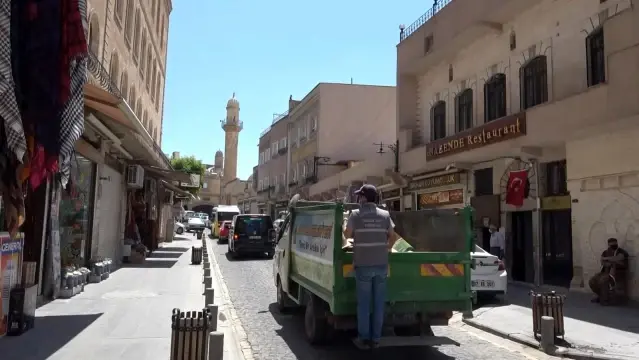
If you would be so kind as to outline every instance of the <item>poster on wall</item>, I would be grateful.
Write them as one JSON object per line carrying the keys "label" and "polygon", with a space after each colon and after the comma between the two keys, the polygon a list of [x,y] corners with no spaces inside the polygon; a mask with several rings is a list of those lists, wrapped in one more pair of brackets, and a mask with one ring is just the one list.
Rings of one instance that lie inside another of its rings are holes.
{"label": "poster on wall", "polygon": [[23,235],[21,232],[12,239],[7,231],[0,233],[0,325],[0,336],[6,335],[7,329],[10,291],[20,283],[22,263]]}

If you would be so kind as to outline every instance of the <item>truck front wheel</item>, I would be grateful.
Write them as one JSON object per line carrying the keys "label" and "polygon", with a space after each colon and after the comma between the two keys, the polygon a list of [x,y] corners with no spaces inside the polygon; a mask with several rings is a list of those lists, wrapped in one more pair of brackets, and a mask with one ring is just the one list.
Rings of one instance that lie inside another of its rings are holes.
{"label": "truck front wheel", "polygon": [[308,341],[314,345],[322,344],[326,341],[328,332],[328,325],[326,315],[326,306],[325,302],[313,294],[306,306],[305,317],[305,330]]}
{"label": "truck front wheel", "polygon": [[293,302],[288,299],[288,294],[284,291],[279,277],[278,275],[277,282],[277,307],[279,312],[282,313],[286,312],[292,306],[291,302]]}

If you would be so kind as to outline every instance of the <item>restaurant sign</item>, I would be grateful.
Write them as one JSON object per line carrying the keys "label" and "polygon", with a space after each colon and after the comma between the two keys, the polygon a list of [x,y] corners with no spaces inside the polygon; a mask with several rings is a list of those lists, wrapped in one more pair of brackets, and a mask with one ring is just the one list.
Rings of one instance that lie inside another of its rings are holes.
{"label": "restaurant sign", "polygon": [[426,160],[432,160],[492,144],[509,140],[526,135],[526,112],[520,113],[489,122],[485,124],[448,137],[430,142],[426,147],[427,151]]}
{"label": "restaurant sign", "polygon": [[463,204],[463,189],[453,189],[455,190],[442,191],[429,193],[419,194],[418,196],[418,200],[420,208],[424,208],[428,207],[448,205],[459,204]]}
{"label": "restaurant sign", "polygon": [[413,181],[408,184],[408,192],[412,192],[420,190],[425,189],[443,186],[460,183],[460,173],[454,173],[452,174],[448,174],[432,177],[427,178]]}

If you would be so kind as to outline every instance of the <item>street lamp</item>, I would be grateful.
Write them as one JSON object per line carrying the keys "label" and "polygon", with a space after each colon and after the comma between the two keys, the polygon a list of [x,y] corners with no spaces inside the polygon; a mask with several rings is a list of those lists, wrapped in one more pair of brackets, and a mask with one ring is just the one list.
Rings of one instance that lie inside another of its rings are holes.
{"label": "street lamp", "polygon": [[377,151],[380,155],[386,153],[385,149],[388,148],[387,149],[391,150],[394,154],[394,172],[399,173],[399,140],[395,140],[397,141],[393,144],[384,144],[383,142],[377,143],[372,144],[379,147]]}

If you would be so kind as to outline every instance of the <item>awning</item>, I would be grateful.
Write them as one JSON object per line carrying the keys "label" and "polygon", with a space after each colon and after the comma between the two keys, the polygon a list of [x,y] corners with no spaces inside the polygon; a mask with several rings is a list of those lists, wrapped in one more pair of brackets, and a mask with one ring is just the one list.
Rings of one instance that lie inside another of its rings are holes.
{"label": "awning", "polygon": [[104,90],[99,86],[88,82],[84,87],[85,107],[91,112],[111,131],[121,140],[122,147],[125,149],[133,156],[137,163],[144,165],[151,165],[163,168],[170,169],[170,165],[169,161],[159,147],[155,143],[151,136],[125,101]]}
{"label": "awning", "polygon": [[171,170],[153,166],[143,166],[145,170],[159,178],[170,181],[187,182],[191,182],[190,174],[185,173],[181,171]]}
{"label": "awning", "polygon": [[183,196],[193,199],[196,197],[192,194],[173,185],[164,180],[161,180],[161,184],[167,189]]}

